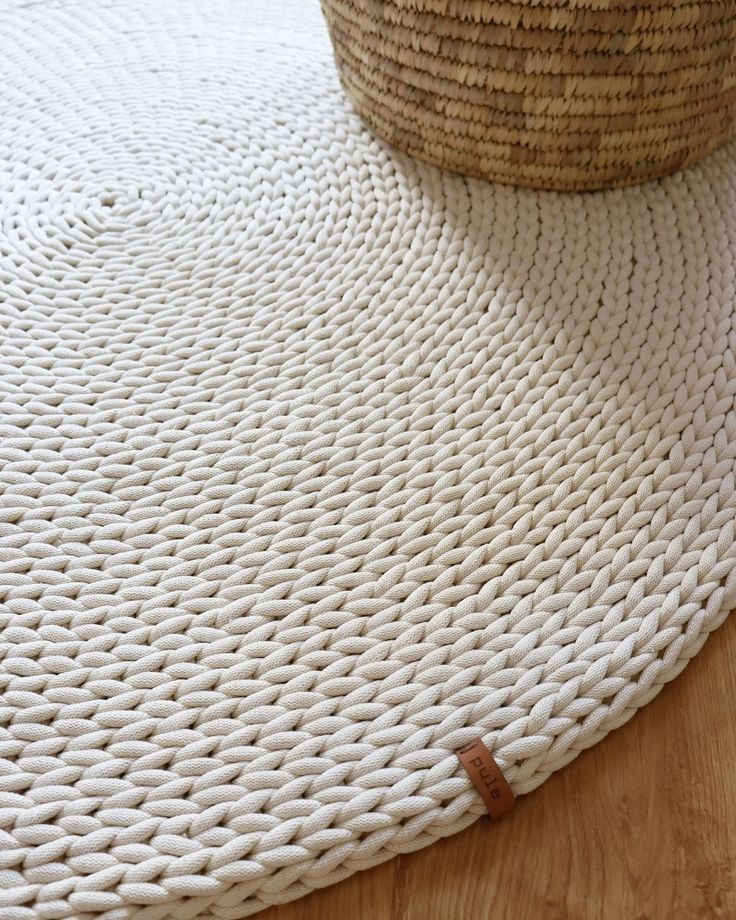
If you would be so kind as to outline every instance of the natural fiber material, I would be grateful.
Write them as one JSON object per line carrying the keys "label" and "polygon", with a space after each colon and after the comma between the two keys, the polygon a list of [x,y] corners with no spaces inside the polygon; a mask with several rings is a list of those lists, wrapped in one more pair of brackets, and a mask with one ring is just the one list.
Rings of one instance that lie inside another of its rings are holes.
{"label": "natural fiber material", "polygon": [[401,149],[430,162],[474,176],[533,187],[564,189],[593,189],[632,184],[674,172],[711,152],[733,133],[736,122],[736,0],[448,0],[322,0],[345,88],[362,116],[379,134]]}
{"label": "natural fiber material", "polygon": [[736,601],[736,321],[733,308],[736,241],[736,150],[732,145],[688,173],[633,191],[590,196],[541,194],[461,178],[395,153],[375,140],[344,101],[318,5],[205,2],[110,3],[66,1],[6,6],[1,34],[0,319],[0,914],[3,920],[181,920],[242,917],[464,828],[486,810],[455,752],[480,736],[519,797],[622,723],[681,670]]}

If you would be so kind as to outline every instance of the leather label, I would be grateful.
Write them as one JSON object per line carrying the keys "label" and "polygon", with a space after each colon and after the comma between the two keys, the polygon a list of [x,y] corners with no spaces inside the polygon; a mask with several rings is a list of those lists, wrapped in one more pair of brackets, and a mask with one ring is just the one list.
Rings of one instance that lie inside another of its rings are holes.
{"label": "leather label", "polygon": [[515,805],[515,798],[511,789],[503,774],[487,748],[479,738],[456,753],[481,796],[491,817],[498,818],[512,810]]}

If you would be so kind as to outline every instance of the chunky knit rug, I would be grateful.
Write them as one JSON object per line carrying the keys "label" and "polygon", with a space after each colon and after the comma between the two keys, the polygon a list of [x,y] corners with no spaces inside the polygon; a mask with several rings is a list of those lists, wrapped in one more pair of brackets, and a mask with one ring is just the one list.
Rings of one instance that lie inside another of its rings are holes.
{"label": "chunky knit rug", "polygon": [[736,145],[724,149],[695,169],[646,187],[595,195],[539,193],[486,184],[413,162],[371,137],[345,101],[315,1],[4,2],[0,40],[0,910],[3,920],[175,920],[239,918],[461,829],[485,812],[454,751],[480,736],[520,796],[626,720],[683,668],[736,601],[736,317]]}

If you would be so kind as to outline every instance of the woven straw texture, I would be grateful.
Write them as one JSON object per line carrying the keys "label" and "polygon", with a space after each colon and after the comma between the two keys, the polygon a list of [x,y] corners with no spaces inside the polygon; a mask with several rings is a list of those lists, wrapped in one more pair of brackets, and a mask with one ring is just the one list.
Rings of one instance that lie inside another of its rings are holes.
{"label": "woven straw texture", "polygon": [[733,308],[736,241],[736,148],[728,145],[701,167],[640,189],[592,195],[541,193],[471,180],[411,160],[377,141],[345,102],[318,3],[65,2],[6,4],[1,35],[0,212],[0,911],[1,920],[182,920],[242,917],[459,830],[484,814],[484,806],[453,752],[480,735],[520,796],[624,722],[682,669],[736,601],[736,321]]}
{"label": "woven straw texture", "polygon": [[733,134],[736,123],[736,0],[434,0],[322,0],[345,87],[362,116],[378,133],[401,149],[430,162],[473,176],[539,188],[592,189],[628,185],[674,172],[708,154]]}

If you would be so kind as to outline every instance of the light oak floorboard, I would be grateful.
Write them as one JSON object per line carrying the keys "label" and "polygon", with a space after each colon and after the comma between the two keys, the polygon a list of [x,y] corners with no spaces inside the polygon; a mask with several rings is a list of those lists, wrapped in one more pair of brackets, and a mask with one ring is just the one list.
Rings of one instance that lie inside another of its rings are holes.
{"label": "light oak floorboard", "polygon": [[291,903],[258,913],[259,920],[514,920],[704,920],[708,918],[736,918],[736,616],[732,615],[713,635],[683,673],[631,721],[548,780],[539,790],[520,799],[513,815],[496,823],[484,818],[464,832]]}

